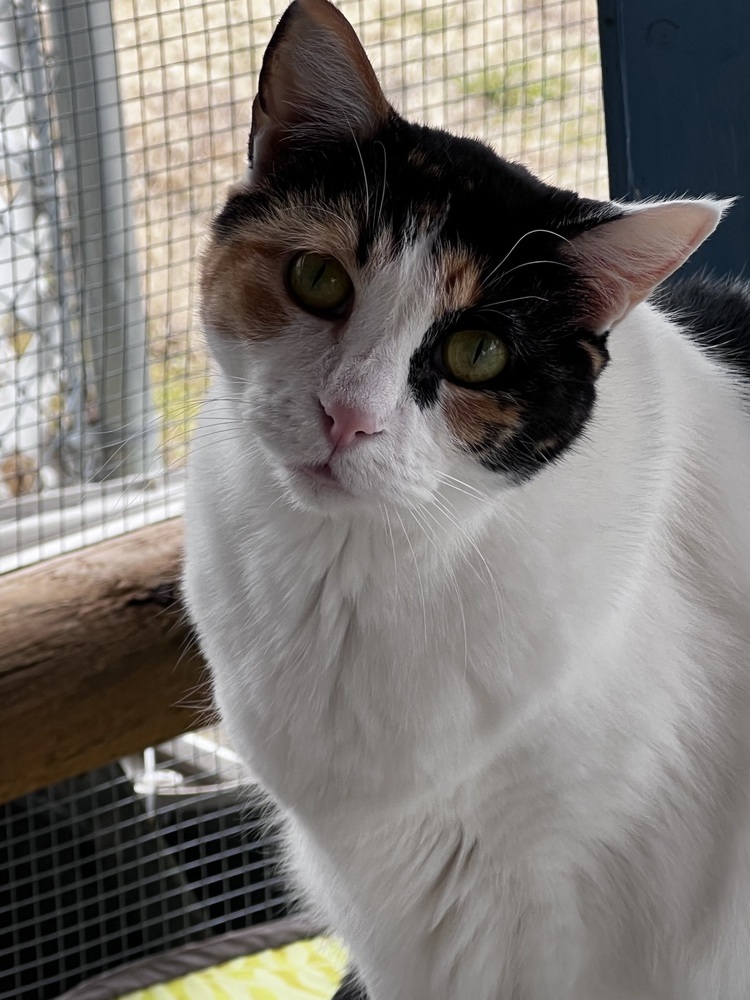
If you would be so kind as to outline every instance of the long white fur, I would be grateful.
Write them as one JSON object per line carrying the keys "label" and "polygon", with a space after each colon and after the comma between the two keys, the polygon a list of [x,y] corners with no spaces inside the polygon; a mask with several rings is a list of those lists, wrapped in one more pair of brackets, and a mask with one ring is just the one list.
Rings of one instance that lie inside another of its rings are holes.
{"label": "long white fur", "polygon": [[[737,381],[647,304],[638,305],[611,334],[611,364],[599,380],[599,402],[584,437],[561,461],[521,487],[511,487],[455,448],[438,408],[422,413],[408,395],[405,364],[437,308],[419,245],[358,288],[358,309],[338,342],[314,316],[266,344],[213,344],[221,368],[192,449],[187,517],[186,595],[213,673],[217,701],[235,747],[283,811],[294,870],[309,899],[347,943],[374,1000],[745,1000],[750,994],[750,655],[750,424]],[[330,387],[383,413],[389,430],[333,460],[350,499],[304,483],[288,466],[325,461],[328,454],[316,398]]]}

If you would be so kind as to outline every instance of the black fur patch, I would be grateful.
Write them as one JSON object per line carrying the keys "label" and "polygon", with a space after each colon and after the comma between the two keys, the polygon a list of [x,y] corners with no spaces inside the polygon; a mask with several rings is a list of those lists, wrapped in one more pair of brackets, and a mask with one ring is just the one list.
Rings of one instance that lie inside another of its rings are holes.
{"label": "black fur patch", "polygon": [[[468,248],[481,261],[484,284],[481,299],[471,310],[483,324],[507,341],[512,361],[496,384],[481,389],[500,392],[524,414],[519,432],[499,443],[489,432],[480,445],[465,445],[487,467],[521,481],[561,454],[577,438],[591,413],[595,399],[595,381],[607,358],[604,338],[595,338],[579,321],[582,284],[561,253],[566,239],[620,214],[611,204],[592,201],[542,183],[523,167],[503,160],[484,144],[404,121],[395,116],[368,141],[328,140],[316,145],[290,142],[274,173],[254,190],[234,194],[214,222],[215,239],[230,240],[237,229],[284,206],[290,199],[321,203],[335,212],[339,204],[361,203],[358,256],[362,261],[384,226],[399,244],[427,231],[435,235],[435,253],[442,248]],[[437,341],[448,329],[451,316],[430,329],[411,361],[409,380],[415,400],[423,408],[439,405],[444,376],[433,362]]]}
{"label": "black fur patch", "polygon": [[366,991],[353,973],[349,973],[345,978],[332,1000],[368,1000]]}
{"label": "black fur patch", "polygon": [[707,348],[711,357],[720,359],[745,378],[750,380],[750,284],[744,281],[726,278],[721,279],[704,274],[698,274],[672,282],[660,289],[654,299],[654,304],[677,322],[684,325],[691,338],[702,347]]}

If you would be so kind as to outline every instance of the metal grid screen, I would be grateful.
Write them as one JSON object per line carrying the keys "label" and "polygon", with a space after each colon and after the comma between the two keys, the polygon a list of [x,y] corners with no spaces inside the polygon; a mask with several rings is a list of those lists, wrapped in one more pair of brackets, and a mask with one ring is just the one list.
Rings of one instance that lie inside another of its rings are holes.
{"label": "metal grid screen", "polygon": [[[242,173],[251,102],[263,52],[285,0],[0,0],[0,573],[179,512],[186,443],[206,378],[206,364],[195,322],[195,270],[202,230],[228,184]],[[340,7],[355,25],[394,105],[409,117],[490,139],[505,156],[521,159],[548,180],[606,197],[606,170],[595,0],[341,0]]]}
{"label": "metal grid screen", "polygon": [[79,982],[110,968],[193,941],[284,915],[287,909],[285,890],[277,869],[278,841],[259,793],[241,788],[238,761],[214,729],[184,736],[166,745],[64,782],[0,807],[0,1000],[52,1000]]}

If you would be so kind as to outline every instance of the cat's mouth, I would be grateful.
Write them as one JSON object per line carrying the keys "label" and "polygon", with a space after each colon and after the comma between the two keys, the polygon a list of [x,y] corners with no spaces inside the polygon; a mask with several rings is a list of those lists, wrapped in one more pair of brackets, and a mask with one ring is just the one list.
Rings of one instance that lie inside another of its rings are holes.
{"label": "cat's mouth", "polygon": [[323,463],[298,466],[293,469],[294,478],[308,488],[312,487],[317,494],[322,488],[323,494],[330,495],[335,494],[351,496],[350,492],[341,482],[329,463]]}
{"label": "cat's mouth", "polygon": [[298,471],[314,481],[331,485],[335,485],[341,488],[335,475],[329,463],[321,463],[323,464],[301,466]]}

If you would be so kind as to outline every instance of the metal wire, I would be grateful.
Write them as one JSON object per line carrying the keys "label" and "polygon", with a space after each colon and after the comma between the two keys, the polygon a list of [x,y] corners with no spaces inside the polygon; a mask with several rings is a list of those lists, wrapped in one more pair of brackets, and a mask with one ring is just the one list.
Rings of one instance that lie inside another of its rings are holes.
{"label": "metal wire", "polygon": [[0,999],[5,1000],[50,1000],[82,980],[125,962],[285,914],[288,908],[287,893],[277,866],[280,845],[263,799],[252,787],[242,789],[236,757],[224,746],[219,729],[194,734],[9,803],[0,808]]}

